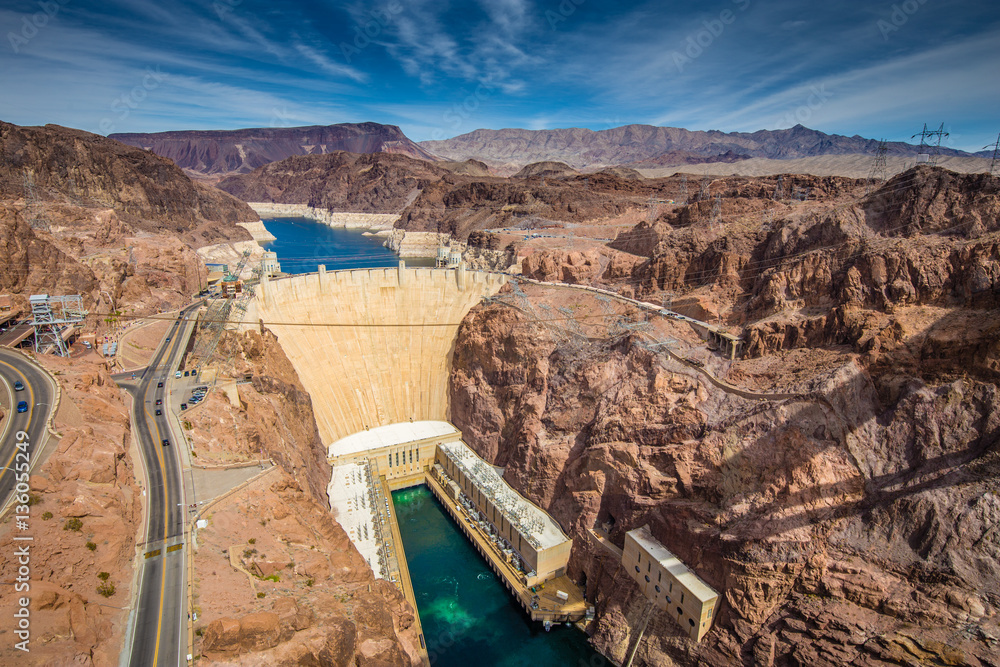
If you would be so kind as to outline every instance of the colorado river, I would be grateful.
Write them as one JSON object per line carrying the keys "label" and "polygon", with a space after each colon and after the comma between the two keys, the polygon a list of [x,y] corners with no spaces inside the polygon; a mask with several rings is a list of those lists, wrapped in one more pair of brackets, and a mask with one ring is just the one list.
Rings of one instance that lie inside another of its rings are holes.
{"label": "colorado river", "polygon": [[424,486],[393,492],[393,500],[428,651],[433,665],[442,667],[548,665],[579,667],[603,665],[607,662],[590,647],[585,634],[573,627],[559,626],[546,633],[540,623],[533,623],[517,605],[483,559],[455,526],[431,492]]}
{"label": "colorado river", "polygon": [[[265,250],[276,252],[283,272],[289,274],[314,273],[320,264],[324,264],[328,271],[358,268],[398,267],[398,257],[390,250],[382,246],[384,238],[377,236],[367,236],[360,230],[336,228],[304,218],[271,218],[262,220],[267,228],[277,239],[264,245]],[[407,266],[433,266],[433,260],[417,260],[407,259]]]}

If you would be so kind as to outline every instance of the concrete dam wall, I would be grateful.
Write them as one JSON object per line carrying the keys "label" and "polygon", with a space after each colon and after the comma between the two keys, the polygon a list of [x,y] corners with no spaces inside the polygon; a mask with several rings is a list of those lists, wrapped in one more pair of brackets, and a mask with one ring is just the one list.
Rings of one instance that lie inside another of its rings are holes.
{"label": "concrete dam wall", "polygon": [[427,420],[445,421],[449,418],[448,383],[451,355],[459,324],[473,306],[497,292],[506,280],[502,274],[468,271],[462,266],[451,269],[414,268],[353,270],[310,274],[262,282],[246,314],[245,325],[254,327],[259,319],[274,332],[311,397],[320,433],[326,445],[363,430],[394,423]]}

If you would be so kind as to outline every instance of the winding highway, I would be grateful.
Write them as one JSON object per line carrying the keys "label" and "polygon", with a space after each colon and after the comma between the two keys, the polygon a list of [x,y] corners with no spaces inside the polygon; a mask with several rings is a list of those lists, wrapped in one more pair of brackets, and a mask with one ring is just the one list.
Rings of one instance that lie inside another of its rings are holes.
{"label": "winding highway", "polygon": [[119,382],[133,397],[132,418],[147,481],[146,489],[148,508],[144,542],[141,546],[139,583],[135,606],[130,615],[121,665],[174,667],[187,664],[187,597],[185,528],[187,513],[179,448],[184,446],[182,440],[178,440],[168,420],[170,407],[169,390],[174,371],[181,361],[194,321],[193,313],[200,303],[184,309],[172,324],[147,368],[136,374],[136,379],[119,376]]}
{"label": "winding highway", "polygon": [[[30,445],[28,450],[30,470],[34,470],[37,464],[36,460],[46,439],[46,425],[53,406],[55,388],[49,377],[34,363],[18,352],[0,348],[0,401],[10,413],[0,433],[0,464],[3,468],[0,472],[0,507],[6,507],[16,483],[16,470],[19,464],[24,464],[24,457],[17,458],[16,438],[15,434],[22,430],[28,432]],[[21,413],[16,412],[16,404],[21,401],[27,402],[27,412]],[[14,389],[15,382],[21,382],[25,388],[19,392]]]}

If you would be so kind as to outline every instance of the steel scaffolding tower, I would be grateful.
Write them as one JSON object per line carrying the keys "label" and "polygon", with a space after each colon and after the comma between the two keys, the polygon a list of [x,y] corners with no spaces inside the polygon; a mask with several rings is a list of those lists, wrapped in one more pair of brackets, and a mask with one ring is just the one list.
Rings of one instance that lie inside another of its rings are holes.
{"label": "steel scaffolding tower", "polygon": [[33,319],[32,324],[35,330],[35,353],[40,354],[47,352],[50,348],[54,348],[60,356],[69,357],[69,352],[63,337],[63,332],[65,328],[82,322],[88,312],[83,308],[81,295],[63,296],[50,296],[46,294],[32,295],[29,299],[32,310]]}

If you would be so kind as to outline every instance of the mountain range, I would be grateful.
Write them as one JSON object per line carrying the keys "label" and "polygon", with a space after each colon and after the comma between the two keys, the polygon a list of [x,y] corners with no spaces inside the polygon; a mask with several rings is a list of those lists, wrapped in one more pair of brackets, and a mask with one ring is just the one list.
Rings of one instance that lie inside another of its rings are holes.
{"label": "mountain range", "polygon": [[[875,155],[879,140],[828,134],[799,125],[788,129],[744,132],[699,131],[646,125],[629,125],[600,131],[578,128],[543,130],[508,129],[494,130],[482,129],[446,140],[413,142],[397,126],[368,122],[305,127],[202,131],[178,131],[144,134],[111,134],[111,138],[170,159],[191,174],[216,177],[250,172],[257,168],[292,156],[329,154],[340,150],[358,154],[382,152],[400,154],[427,161],[482,162],[498,175],[513,175],[528,164],[559,161],[577,170],[595,171],[611,166],[651,168],[717,163],[732,163],[757,158],[785,160],[837,155]],[[889,156],[913,157],[927,149],[900,141],[887,143]],[[970,153],[943,147],[937,150],[941,156],[972,157]]]}
{"label": "mountain range", "polygon": [[235,130],[177,131],[143,134],[111,134],[110,138],[129,145],[145,149],[172,160],[183,169],[203,175],[246,173],[264,165],[297,155],[325,154],[337,151],[347,151],[357,153],[373,153],[377,152],[398,153],[421,159],[434,161],[438,159],[406,137],[397,126],[366,122],[366,123],[284,128],[252,128]]}
{"label": "mountain range", "polygon": [[[831,135],[799,125],[784,130],[761,130],[754,133],[709,131],[694,131],[678,128],[643,125],[628,125],[600,131],[579,128],[544,130],[507,129],[495,130],[482,129],[447,140],[420,142],[420,146],[437,155],[453,160],[478,159],[496,168],[508,169],[539,161],[561,161],[578,170],[613,165],[646,167],[693,164],[692,158],[703,158],[698,162],[724,162],[752,158],[791,159],[823,155],[875,154],[879,141],[856,136]],[[889,155],[914,156],[924,151],[918,146],[901,142],[889,142],[887,146]],[[969,157],[970,153],[942,147],[939,155]]]}

